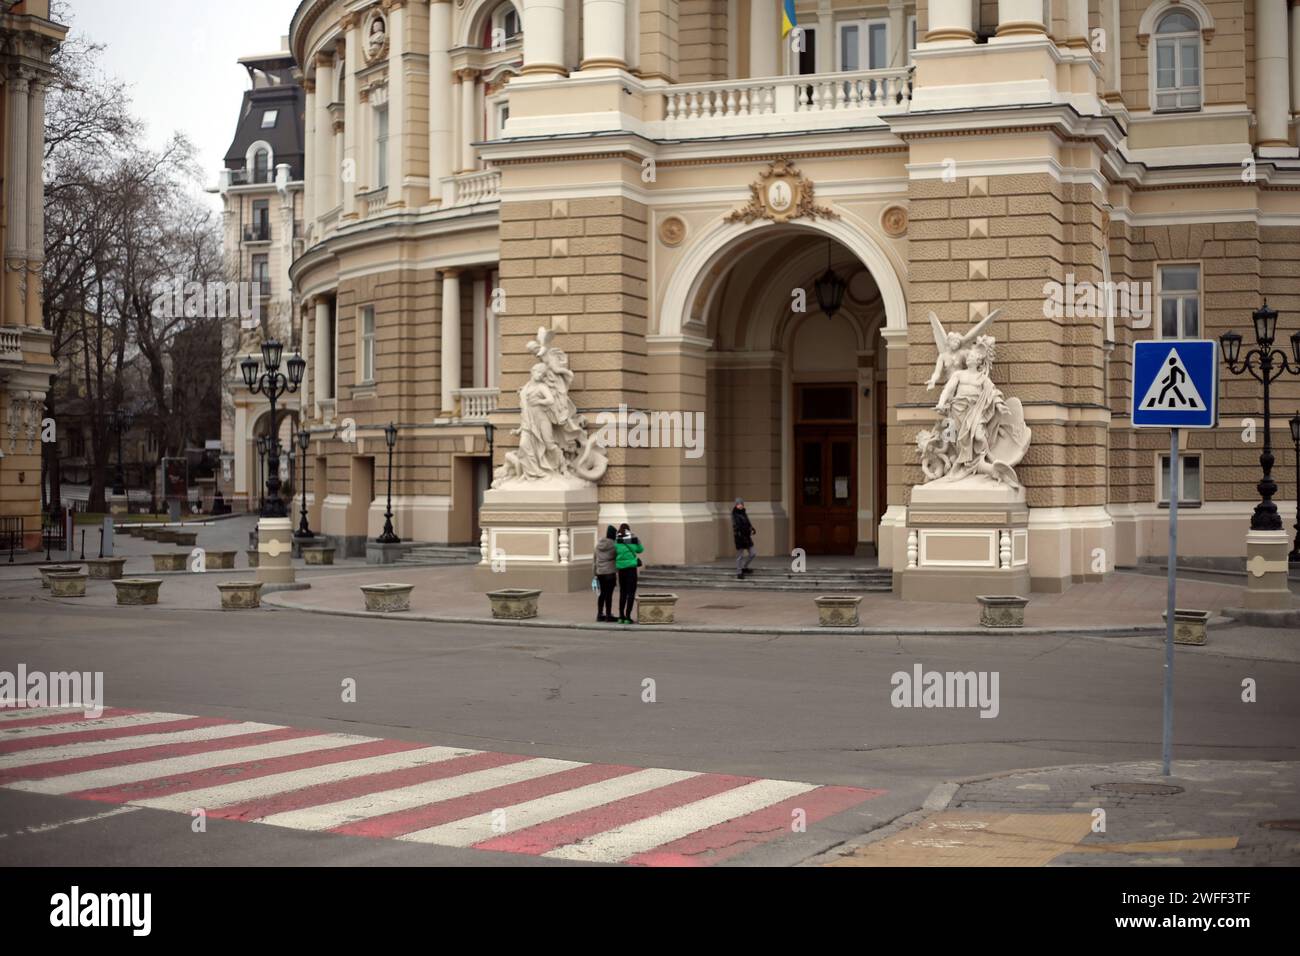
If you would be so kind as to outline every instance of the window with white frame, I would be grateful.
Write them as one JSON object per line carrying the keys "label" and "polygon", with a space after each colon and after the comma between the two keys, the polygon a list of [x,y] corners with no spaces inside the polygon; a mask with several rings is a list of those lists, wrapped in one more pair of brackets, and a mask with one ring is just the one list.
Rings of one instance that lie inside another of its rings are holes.
{"label": "window with white frame", "polygon": [[376,133],[376,173],[375,180],[377,188],[386,188],[388,184],[388,110],[386,105],[375,108]]}
{"label": "window with white frame", "polygon": [[1162,265],[1157,268],[1157,305],[1159,317],[1158,337],[1164,339],[1187,338],[1199,338],[1201,329],[1200,314],[1200,266],[1194,263]]}
{"label": "window with white frame", "polygon": [[797,75],[808,75],[817,73],[817,28],[813,26],[798,26],[799,38],[797,46],[787,38],[787,47],[789,64],[788,72]]}
{"label": "window with white frame", "polygon": [[841,21],[838,25],[838,69],[845,72],[872,69],[882,69],[888,66],[888,19],[883,19]]}
{"label": "window with white frame", "polygon": [[278,117],[278,109],[270,109],[263,112],[261,119],[260,128],[265,129],[274,128]]}
{"label": "window with white frame", "polygon": [[[1178,459],[1179,469],[1179,505],[1200,505],[1202,501],[1202,481],[1201,458],[1199,454],[1189,454],[1180,451]],[[1168,506],[1170,499],[1170,468],[1171,456],[1167,454],[1160,454],[1159,459],[1160,474],[1157,503],[1162,506]]]}
{"label": "window with white frame", "polygon": [[907,51],[906,60],[909,65],[912,63],[912,55],[917,46],[918,34],[917,17],[913,15],[908,17],[906,22],[907,38]]}
{"label": "window with white frame", "polygon": [[521,22],[519,14],[514,5],[510,3],[502,3],[493,13],[491,21],[491,34],[489,38],[489,46],[493,45],[497,39],[507,42],[514,40],[521,33]]}
{"label": "window with white frame", "polygon": [[375,334],[375,320],[374,307],[368,305],[361,308],[360,336],[361,340],[359,372],[361,383],[365,384],[374,382]]}
{"label": "window with white frame", "polygon": [[501,100],[493,103],[491,110],[491,115],[493,119],[493,138],[500,138],[504,133],[504,127],[509,118],[510,114],[509,104],[507,100]]}
{"label": "window with white frame", "polygon": [[1194,16],[1182,10],[1172,10],[1160,18],[1156,26],[1152,68],[1154,76],[1154,108],[1156,112],[1200,110],[1202,100],[1201,79],[1202,39],[1198,22]]}

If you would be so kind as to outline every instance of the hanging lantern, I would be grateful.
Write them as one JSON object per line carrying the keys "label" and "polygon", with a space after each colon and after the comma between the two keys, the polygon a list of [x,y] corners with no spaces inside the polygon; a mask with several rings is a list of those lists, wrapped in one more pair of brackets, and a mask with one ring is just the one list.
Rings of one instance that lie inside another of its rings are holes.
{"label": "hanging lantern", "polygon": [[841,308],[847,287],[847,283],[834,271],[831,265],[831,243],[828,239],[828,258],[827,269],[814,283],[816,296],[821,309],[829,319],[833,319],[835,315]]}

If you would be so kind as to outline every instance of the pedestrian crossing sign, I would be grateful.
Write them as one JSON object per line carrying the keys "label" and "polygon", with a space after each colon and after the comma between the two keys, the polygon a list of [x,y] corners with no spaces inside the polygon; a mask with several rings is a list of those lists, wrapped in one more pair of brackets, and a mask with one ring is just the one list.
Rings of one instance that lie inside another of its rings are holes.
{"label": "pedestrian crossing sign", "polygon": [[1217,423],[1218,344],[1211,340],[1158,340],[1135,342],[1133,347],[1132,422],[1134,427],[1214,428]]}

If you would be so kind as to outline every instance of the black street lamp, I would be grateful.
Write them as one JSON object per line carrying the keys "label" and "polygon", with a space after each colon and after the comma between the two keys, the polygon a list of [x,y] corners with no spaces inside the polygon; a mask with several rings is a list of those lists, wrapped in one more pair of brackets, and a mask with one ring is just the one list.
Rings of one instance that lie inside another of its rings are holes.
{"label": "black street lamp", "polygon": [[483,427],[489,451],[489,484],[494,467],[494,442],[496,427],[492,422],[485,422]]}
{"label": "black street lamp", "polygon": [[255,357],[249,356],[239,364],[246,385],[253,394],[267,394],[271,407],[266,484],[266,492],[261,511],[262,517],[275,518],[287,517],[287,508],[280,496],[279,459],[279,433],[276,415],[276,401],[283,394],[296,392],[302,380],[306,363],[299,353],[287,361],[288,376],[279,371],[283,350],[282,344],[275,338],[262,343],[262,355],[265,371],[259,375],[259,363]]}
{"label": "black street lamp", "polygon": [[384,429],[385,439],[388,451],[387,498],[386,519],[382,534],[376,539],[378,543],[389,544],[400,543],[400,538],[395,534],[392,523],[391,493],[392,489],[392,465],[393,453],[398,431],[396,425],[391,422]]}
{"label": "black street lamp", "polygon": [[126,410],[119,408],[110,413],[109,422],[117,437],[117,465],[112,492],[113,496],[126,496],[126,489],[125,469],[123,453],[123,434],[130,429],[134,422],[133,416]]}
{"label": "black street lamp", "polygon": [[1296,535],[1292,550],[1288,556],[1290,564],[1300,564],[1300,411],[1289,420],[1290,431],[1296,455],[1297,520],[1295,525]]}
{"label": "black street lamp", "polygon": [[301,454],[301,505],[300,524],[295,536],[299,538],[312,538],[313,534],[309,527],[306,500],[306,472],[307,452],[310,440],[310,433],[304,428],[298,432],[296,437]]}
{"label": "black street lamp", "polygon": [[265,436],[259,436],[256,440],[256,445],[258,456],[257,486],[259,491],[259,502],[258,509],[260,514],[265,502],[264,485],[264,461],[267,448],[267,440]]}
{"label": "black street lamp", "polygon": [[1274,459],[1271,442],[1271,420],[1270,383],[1286,372],[1300,376],[1300,330],[1290,336],[1292,352],[1296,363],[1293,368],[1283,351],[1273,347],[1277,322],[1277,311],[1269,309],[1265,300],[1263,306],[1252,314],[1257,346],[1249,350],[1244,357],[1239,356],[1243,337],[1238,333],[1228,332],[1220,336],[1222,354],[1230,371],[1235,374],[1248,373],[1263,385],[1264,444],[1260,459],[1263,474],[1257,488],[1262,500],[1255,506],[1250,525],[1251,531],[1282,531],[1283,522],[1272,499],[1278,488],[1271,476]]}

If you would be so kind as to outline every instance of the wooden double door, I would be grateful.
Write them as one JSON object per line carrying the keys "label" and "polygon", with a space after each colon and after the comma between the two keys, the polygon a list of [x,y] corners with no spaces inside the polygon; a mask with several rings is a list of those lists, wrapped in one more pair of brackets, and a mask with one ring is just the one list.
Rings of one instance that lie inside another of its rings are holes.
{"label": "wooden double door", "polygon": [[855,425],[796,424],[795,429],[795,532],[794,547],[802,548],[809,554],[854,554],[857,546],[857,431]]}

